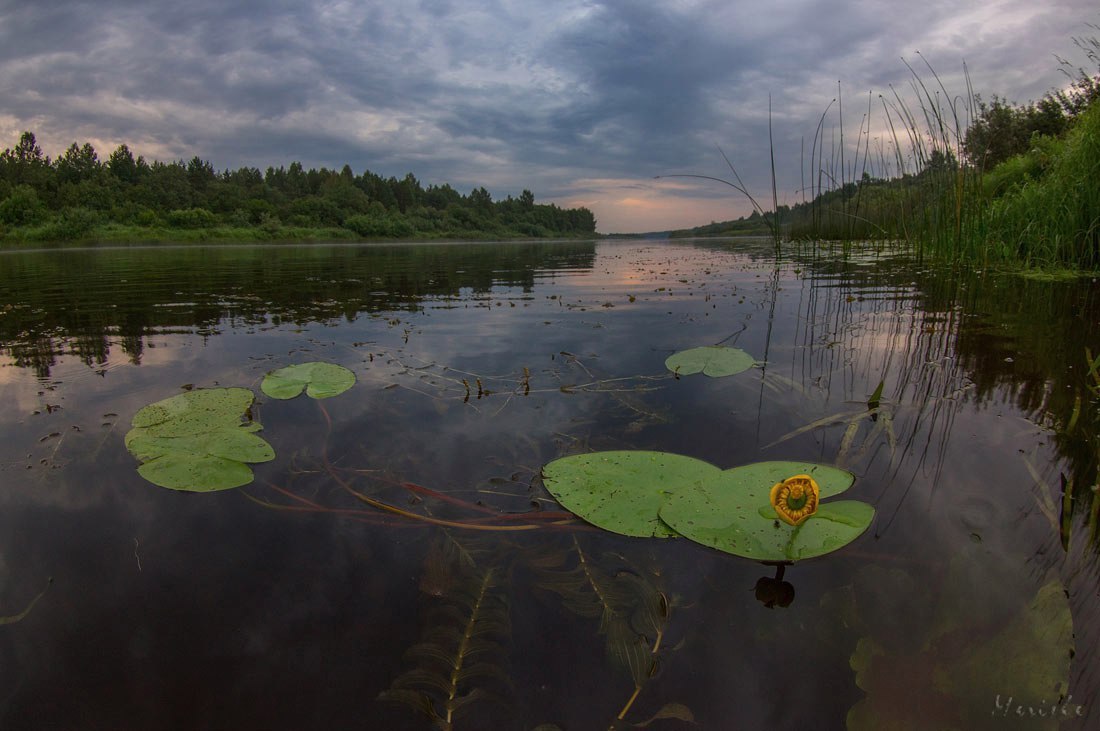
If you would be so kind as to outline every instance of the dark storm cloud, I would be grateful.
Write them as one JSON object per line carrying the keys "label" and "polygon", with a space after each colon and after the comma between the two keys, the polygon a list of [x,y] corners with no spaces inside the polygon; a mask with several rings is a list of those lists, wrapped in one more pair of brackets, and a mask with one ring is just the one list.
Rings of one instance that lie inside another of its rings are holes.
{"label": "dark storm cloud", "polygon": [[[1072,54],[1071,34],[1087,34],[1097,15],[1091,2],[1073,0],[1040,6],[1019,0],[967,5],[937,0],[917,4],[866,0],[775,0],[771,2],[471,2],[467,0],[424,0],[418,3],[358,2],[68,1],[0,1],[0,146],[11,145],[23,129],[32,129],[53,155],[72,141],[94,140],[101,149],[125,142],[142,154],[160,159],[200,155],[220,168],[290,164],[368,169],[388,176],[414,172],[423,182],[449,182],[462,189],[484,184],[498,197],[530,187],[538,195],[602,207],[609,221],[616,194],[640,188],[656,196],[652,176],[676,172],[728,175],[716,146],[726,151],[754,190],[768,187],[768,98],[783,191],[791,192],[799,175],[798,150],[842,84],[847,122],[858,124],[871,94],[907,93],[911,78],[901,57],[925,74],[924,58],[940,72],[952,95],[965,92],[964,59],[978,90],[1026,101],[1061,81],[1052,53]],[[724,186],[684,185],[659,193],[685,201],[729,198]]]}

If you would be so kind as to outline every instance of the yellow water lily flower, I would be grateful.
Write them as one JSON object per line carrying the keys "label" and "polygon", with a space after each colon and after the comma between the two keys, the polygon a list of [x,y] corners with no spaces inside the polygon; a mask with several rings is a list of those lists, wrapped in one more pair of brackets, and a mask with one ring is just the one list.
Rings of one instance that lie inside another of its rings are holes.
{"label": "yellow water lily flower", "polygon": [[813,478],[805,474],[800,474],[786,479],[774,485],[770,492],[770,502],[780,519],[789,524],[795,526],[799,525],[816,512],[819,500],[819,486]]}

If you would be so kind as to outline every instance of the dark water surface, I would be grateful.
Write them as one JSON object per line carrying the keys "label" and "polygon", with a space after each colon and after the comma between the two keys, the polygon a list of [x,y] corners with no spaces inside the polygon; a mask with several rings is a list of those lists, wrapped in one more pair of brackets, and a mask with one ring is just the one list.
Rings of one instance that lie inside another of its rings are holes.
{"label": "dark water surface", "polygon": [[[1100,286],[1090,278],[1050,283],[990,272],[938,270],[900,256],[791,254],[778,263],[752,241],[97,249],[0,253],[0,615],[17,615],[45,589],[26,617],[0,626],[0,727],[7,729],[538,729],[590,730],[644,723],[655,729],[1059,728],[1094,728],[1100,723],[1096,466],[1100,407],[1086,385],[1085,347],[1100,352]],[[766,607],[753,595],[757,581],[775,569],[678,540],[630,539],[532,516],[536,531],[484,531],[498,512],[558,512],[540,483],[541,465],[564,454],[607,449],[650,449],[689,455],[725,468],[772,458],[844,465],[858,476],[848,495],[877,508],[872,529],[845,549],[785,569],[796,596],[788,607]],[[247,487],[207,495],[166,490],[142,480],[122,440],[137,409],[191,387],[248,386],[258,394],[253,414],[277,454]],[[267,399],[258,388],[266,371],[315,359],[342,364],[359,378],[354,389],[326,401]],[[742,348],[767,365],[729,378],[671,377],[663,360],[677,350],[719,343]],[[613,637],[603,605],[624,615],[669,606],[658,637]],[[615,659],[624,640],[658,649],[640,676]],[[444,526],[369,508],[348,490],[454,525]],[[593,589],[613,584],[632,590],[603,598]],[[866,402],[882,381],[881,406],[872,415]],[[454,647],[470,651],[456,668]]]}

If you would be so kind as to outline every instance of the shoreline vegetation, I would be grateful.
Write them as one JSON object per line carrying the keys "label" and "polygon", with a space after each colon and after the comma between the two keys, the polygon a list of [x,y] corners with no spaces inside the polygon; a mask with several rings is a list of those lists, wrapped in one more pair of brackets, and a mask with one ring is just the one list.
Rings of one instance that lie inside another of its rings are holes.
{"label": "shoreline vegetation", "polygon": [[117,147],[104,162],[90,143],[73,144],[54,161],[44,154],[33,132],[25,131],[16,146],[0,152],[0,249],[72,244],[216,243],[334,241],[571,239],[595,237],[596,217],[586,208],[565,209],[553,204],[537,204],[530,190],[495,202],[483,186],[463,195],[448,184],[423,186],[411,172],[402,179],[383,177],[368,171],[356,176],[348,164],[340,170],[306,169],[298,162],[264,171],[248,167],[218,172],[201,157],[167,163],[136,158],[125,143]]}
{"label": "shoreline vegetation", "polygon": [[[844,138],[844,101],[841,89],[820,117],[811,140],[803,140],[801,202],[780,206],[773,191],[772,210],[765,210],[740,183],[740,176],[726,158],[737,184],[716,178],[750,197],[754,210],[748,217],[659,234],[670,237],[768,236],[776,240],[839,242],[845,246],[863,242],[897,242],[919,254],[944,260],[1049,271],[1100,271],[1100,79],[1100,74],[1059,59],[1068,82],[1036,102],[1017,104],[995,95],[987,103],[967,84],[966,95],[953,95],[923,57],[930,81],[908,64],[912,96],[868,94],[855,142]],[[136,158],[124,143],[102,162],[92,145],[74,143],[55,161],[44,155],[32,132],[24,132],[16,146],[0,153],[0,250],[59,244],[334,242],[620,238],[628,235],[598,235],[592,211],[536,203],[530,191],[495,202],[483,186],[463,195],[447,184],[423,186],[411,172],[401,179],[351,170],[309,169],[296,162],[287,167],[217,171],[200,157],[168,163]],[[1100,71],[1100,39],[1073,38],[1091,65]]]}
{"label": "shoreline vegetation", "polygon": [[[853,146],[844,141],[844,100],[841,91],[821,116],[812,139],[803,143],[801,201],[793,206],[777,205],[766,211],[742,187],[721,179],[749,197],[755,210],[749,217],[669,233],[673,237],[768,235],[795,241],[870,242],[897,241],[921,255],[951,261],[1039,270],[1100,271],[1100,82],[1100,74],[1059,58],[1068,85],[1048,92],[1040,101],[1017,104],[996,96],[985,102],[969,85],[965,96],[953,95],[926,61],[928,81],[910,65],[912,102],[894,90],[875,99],[870,93],[857,113],[863,117]],[[1100,39],[1093,37],[1072,39],[1092,67],[1100,71]],[[827,150],[826,137],[834,141]]]}

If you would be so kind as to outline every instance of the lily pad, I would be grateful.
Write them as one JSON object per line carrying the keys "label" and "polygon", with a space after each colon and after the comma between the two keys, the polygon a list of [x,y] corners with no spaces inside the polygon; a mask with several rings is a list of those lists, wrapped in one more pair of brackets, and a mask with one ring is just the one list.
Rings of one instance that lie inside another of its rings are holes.
{"label": "lily pad", "polygon": [[543,480],[547,488],[563,506],[594,525],[623,535],[642,537],[670,537],[676,535],[658,516],[661,506],[672,492],[690,487],[704,479],[720,474],[721,470],[708,462],[675,454],[647,451],[607,451],[574,455],[552,461],[543,468]]}
{"label": "lily pad", "polygon": [[126,448],[141,462],[138,471],[143,478],[159,486],[183,491],[206,492],[239,487],[252,481],[253,475],[247,464],[270,461],[275,455],[271,445],[255,434],[262,426],[245,419],[254,397],[250,390],[239,388],[197,389],[148,405],[136,413],[125,439]]}
{"label": "lily pad", "polygon": [[677,532],[694,541],[728,553],[763,561],[793,561],[827,554],[853,541],[868,528],[874,516],[874,509],[868,504],[856,501],[838,501],[820,504],[816,512],[796,527],[781,521],[770,503],[769,494],[773,485],[795,474],[809,474],[819,485],[821,499],[842,493],[853,484],[854,476],[849,472],[837,468],[805,462],[771,461],[733,468],[711,476],[671,495],[659,512],[661,519]]}
{"label": "lily pad", "polygon": [[748,370],[756,364],[755,359],[742,349],[723,346],[703,346],[677,352],[667,358],[665,364],[667,369],[681,375],[688,375],[702,372],[705,376],[720,377],[732,375]]}
{"label": "lily pad", "polygon": [[284,367],[266,374],[261,384],[261,391],[273,399],[293,399],[305,390],[309,397],[317,399],[333,397],[351,388],[356,380],[354,373],[346,368],[335,364],[322,362],[312,362]]}

